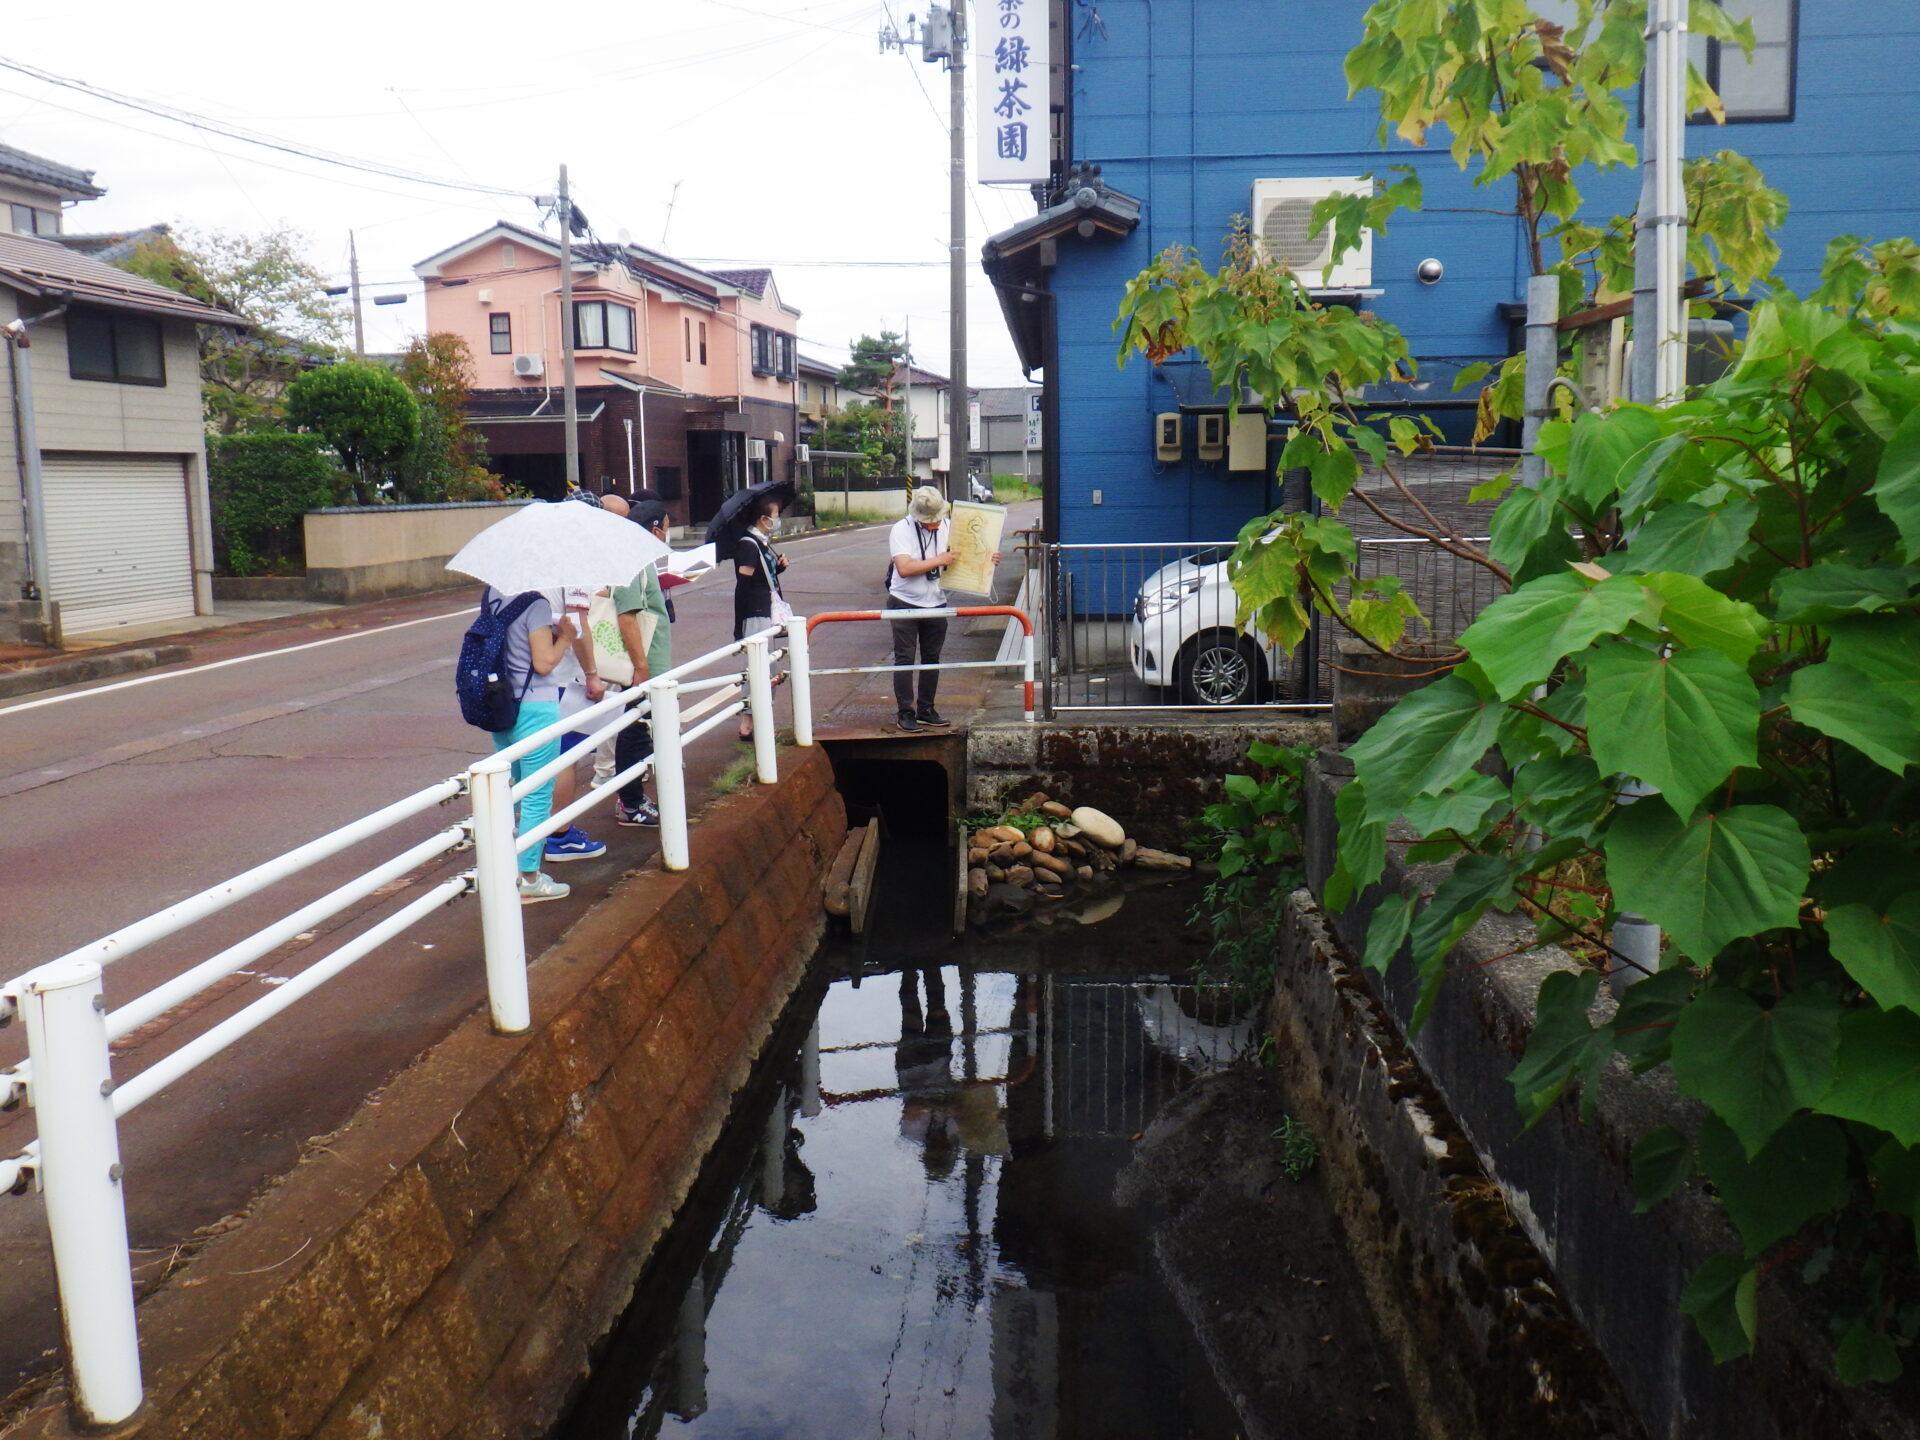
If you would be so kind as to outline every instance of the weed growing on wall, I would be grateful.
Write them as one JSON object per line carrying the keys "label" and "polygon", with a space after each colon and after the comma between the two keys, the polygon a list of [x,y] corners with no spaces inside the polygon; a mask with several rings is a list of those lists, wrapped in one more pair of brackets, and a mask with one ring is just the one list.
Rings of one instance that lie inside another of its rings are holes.
{"label": "weed growing on wall", "polygon": [[1272,989],[1283,899],[1303,883],[1301,785],[1313,752],[1310,746],[1283,747],[1256,742],[1247,753],[1256,774],[1229,774],[1225,779],[1226,799],[1203,809],[1188,848],[1216,871],[1190,914],[1189,923],[1209,934],[1210,942],[1206,968],[1262,996]]}

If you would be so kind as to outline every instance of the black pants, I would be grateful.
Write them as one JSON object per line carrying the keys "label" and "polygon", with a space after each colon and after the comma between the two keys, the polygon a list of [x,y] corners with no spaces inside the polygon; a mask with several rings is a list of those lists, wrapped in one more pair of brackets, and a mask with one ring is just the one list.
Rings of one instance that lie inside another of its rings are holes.
{"label": "black pants", "polygon": [[[948,629],[948,619],[940,619],[891,622],[894,636],[893,664],[897,665],[938,664]],[[939,678],[937,671],[924,670],[917,673],[917,705],[915,698],[915,674],[907,671],[896,672],[893,677],[898,709],[932,711]],[[917,608],[941,608],[910,606],[890,595],[887,610],[912,611]]]}
{"label": "black pants", "polygon": [[[620,732],[615,738],[615,773],[623,772],[650,756],[654,749],[649,721],[639,720]],[[643,778],[635,778],[622,786],[619,792],[620,801],[630,810],[638,807],[645,797]],[[635,701],[628,707],[629,711],[641,702]]]}

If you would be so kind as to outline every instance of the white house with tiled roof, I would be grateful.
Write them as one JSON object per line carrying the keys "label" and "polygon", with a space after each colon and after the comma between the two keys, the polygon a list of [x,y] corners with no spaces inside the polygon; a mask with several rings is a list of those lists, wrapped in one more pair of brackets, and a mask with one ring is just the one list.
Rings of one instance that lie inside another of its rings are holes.
{"label": "white house with tiled roof", "polygon": [[0,643],[34,643],[186,618],[211,609],[212,554],[197,327],[243,325],[239,318],[62,245],[60,204],[100,194],[89,174],[0,147],[0,192],[17,216],[26,207],[26,228],[0,233],[0,331],[7,343],[0,392],[8,417],[0,426]]}

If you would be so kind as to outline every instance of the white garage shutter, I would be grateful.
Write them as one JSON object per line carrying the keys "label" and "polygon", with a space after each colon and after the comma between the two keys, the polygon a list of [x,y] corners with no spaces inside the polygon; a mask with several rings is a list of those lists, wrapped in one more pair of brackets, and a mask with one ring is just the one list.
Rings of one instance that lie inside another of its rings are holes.
{"label": "white garage shutter", "polygon": [[62,631],[72,634],[193,616],[194,594],[186,479],[181,459],[96,456],[47,457],[43,462],[49,582],[53,598],[60,604]]}

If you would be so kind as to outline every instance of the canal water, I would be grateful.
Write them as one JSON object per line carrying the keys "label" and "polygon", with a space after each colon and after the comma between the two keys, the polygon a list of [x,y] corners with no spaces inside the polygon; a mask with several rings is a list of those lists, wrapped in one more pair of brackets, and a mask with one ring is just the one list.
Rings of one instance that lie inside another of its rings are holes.
{"label": "canal water", "polygon": [[[1252,1027],[1211,993],[1168,982],[1196,953],[1184,934],[1190,887],[1134,892],[1091,925],[1066,917],[998,939],[955,942],[929,931],[942,912],[936,865],[916,874],[908,856],[885,877],[874,931],[863,941],[827,943],[668,1242],[656,1257],[574,1411],[552,1440],[605,1440],[685,1434],[692,1440],[837,1440],[889,1436],[947,1440],[1231,1440],[1243,1431],[1151,1259],[1150,1217],[1115,1204],[1114,1181],[1162,1100],[1244,1047]],[[1157,967],[1149,976],[1111,974],[1122,952]]]}

